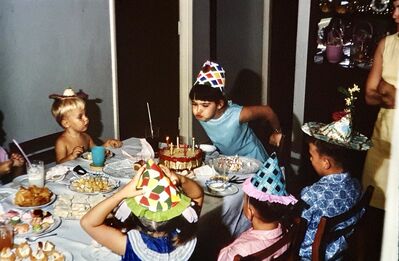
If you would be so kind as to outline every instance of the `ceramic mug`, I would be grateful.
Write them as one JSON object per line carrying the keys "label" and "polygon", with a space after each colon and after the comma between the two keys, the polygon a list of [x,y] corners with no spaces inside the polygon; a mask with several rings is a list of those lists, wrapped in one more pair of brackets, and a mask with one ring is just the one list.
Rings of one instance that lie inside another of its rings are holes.
{"label": "ceramic mug", "polygon": [[91,148],[92,157],[93,165],[96,166],[104,166],[105,158],[105,148],[102,146],[95,146]]}

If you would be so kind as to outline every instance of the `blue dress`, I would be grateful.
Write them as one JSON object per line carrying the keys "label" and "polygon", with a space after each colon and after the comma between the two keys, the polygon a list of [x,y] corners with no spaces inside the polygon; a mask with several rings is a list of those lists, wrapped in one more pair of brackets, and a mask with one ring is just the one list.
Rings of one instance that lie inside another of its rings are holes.
{"label": "blue dress", "polygon": [[125,253],[122,257],[122,261],[144,260],[153,261],[164,261],[173,260],[180,261],[188,260],[191,256],[195,248],[197,239],[195,238],[187,242],[183,245],[176,247],[172,245],[172,236],[167,236],[156,238],[144,233],[137,230],[130,230],[128,234]]}
{"label": "blue dress", "polygon": [[199,121],[200,123],[215,146],[220,150],[221,154],[229,156],[234,155],[244,156],[257,159],[263,162],[267,160],[268,156],[264,147],[253,131],[248,125],[248,123],[240,123],[239,119],[242,107],[229,101],[226,111],[217,119],[211,119],[207,121]]}
{"label": "blue dress", "polygon": [[[361,188],[359,182],[348,174],[350,173],[342,173],[324,176],[317,182],[310,186],[304,188],[301,192],[301,199],[310,206],[302,212],[302,217],[306,219],[308,223],[308,227],[300,251],[301,260],[311,260],[312,249],[312,245],[318,225],[322,216],[333,217],[345,212],[354,206],[360,198],[361,194]],[[327,246],[326,251],[326,261],[337,255],[341,251],[347,248],[347,243],[346,238],[342,237]],[[343,228],[358,221],[359,216],[355,216],[347,221],[337,225],[337,228]]]}

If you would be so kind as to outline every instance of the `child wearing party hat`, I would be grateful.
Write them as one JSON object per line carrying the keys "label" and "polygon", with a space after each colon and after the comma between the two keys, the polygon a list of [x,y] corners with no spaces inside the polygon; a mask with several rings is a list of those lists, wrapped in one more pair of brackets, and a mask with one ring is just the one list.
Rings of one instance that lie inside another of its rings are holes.
{"label": "child wearing party hat", "polygon": [[[88,150],[95,145],[95,144],[90,135],[86,133],[89,123],[89,119],[86,113],[86,105],[85,101],[87,98],[87,94],[80,92],[76,94],[71,88],[66,88],[63,95],[53,94],[48,97],[54,99],[52,106],[52,113],[57,122],[65,131],[57,138],[55,146],[56,162],[59,163],[75,159],[80,156],[83,152]],[[117,148],[122,146],[122,142],[115,139],[109,139],[102,145]]]}
{"label": "child wearing party hat", "polygon": [[[138,172],[132,181],[116,193],[93,208],[81,219],[81,225],[89,235],[93,237],[96,241],[116,253],[122,256],[122,260],[188,260],[194,250],[196,243],[195,232],[203,200],[203,190],[198,184],[190,179],[171,172],[164,166],[155,164],[151,159]],[[104,224],[105,218],[120,204],[115,216],[125,223],[137,225],[125,234],[119,230]]]}
{"label": "child wearing party hat", "polygon": [[261,142],[256,136],[253,131],[248,125],[248,122],[258,119],[264,120],[269,123],[273,130],[268,142],[274,146],[279,146],[282,137],[281,128],[278,118],[270,106],[240,106],[227,100],[224,90],[225,82],[225,71],[219,64],[206,60],[189,94],[192,104],[192,113],[202,126],[213,143],[223,155],[234,155],[245,156],[258,159],[263,162],[268,158],[268,156]]}
{"label": "child wearing party hat", "polygon": [[[292,222],[292,218],[294,215],[294,206],[297,200],[286,191],[284,178],[275,153],[273,153],[254,176],[246,180],[243,185],[244,197],[244,201],[243,212],[252,225],[250,229],[241,234],[235,241],[220,251],[218,261],[228,261],[233,260],[236,255],[246,256],[257,252],[271,245],[280,239]],[[275,257],[282,254],[287,249],[286,245],[276,252]]]}
{"label": "child wearing party hat", "polygon": [[[312,254],[312,245],[318,225],[322,216],[333,217],[345,212],[354,206],[361,196],[361,187],[359,181],[351,177],[348,168],[351,152],[370,149],[371,144],[370,140],[362,134],[355,132],[352,128],[352,120],[355,97],[355,93],[361,90],[355,85],[344,93],[348,94],[345,99],[347,107],[343,113],[341,113],[342,118],[338,119],[330,124],[326,124],[315,122],[310,122],[303,125],[302,130],[309,135],[308,139],[310,159],[312,166],[321,178],[317,182],[310,186],[304,188],[301,192],[301,199],[306,206],[302,213],[302,217],[308,221],[308,225],[304,240],[301,246],[300,255],[302,260],[311,260]],[[347,247],[346,238],[342,237],[327,246],[325,256],[326,261],[336,257]],[[354,216],[351,220],[341,223],[339,228],[343,228],[357,221],[358,217]]]}

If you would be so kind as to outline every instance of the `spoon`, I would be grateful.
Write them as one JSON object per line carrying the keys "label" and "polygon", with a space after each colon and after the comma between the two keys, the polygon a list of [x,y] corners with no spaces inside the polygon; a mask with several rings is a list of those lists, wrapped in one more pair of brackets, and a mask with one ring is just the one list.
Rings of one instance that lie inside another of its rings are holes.
{"label": "spoon", "polygon": [[30,242],[33,242],[40,238],[54,236],[58,234],[56,233],[52,233],[54,234],[45,234],[37,236],[33,236],[27,237],[25,239]]}

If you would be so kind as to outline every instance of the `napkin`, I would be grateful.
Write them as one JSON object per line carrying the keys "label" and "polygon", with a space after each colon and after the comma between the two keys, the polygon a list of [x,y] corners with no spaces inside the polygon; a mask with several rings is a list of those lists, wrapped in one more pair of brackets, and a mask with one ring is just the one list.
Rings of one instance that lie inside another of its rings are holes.
{"label": "napkin", "polygon": [[69,170],[69,169],[67,166],[59,165],[53,167],[52,167],[47,171],[46,176],[46,180],[55,181],[59,181],[63,180],[66,174]]}
{"label": "napkin", "polygon": [[144,139],[140,139],[141,145],[141,151],[136,155],[141,157],[143,157],[141,158],[148,160],[146,159],[152,158],[152,160],[155,156],[154,151],[149,143]]}

